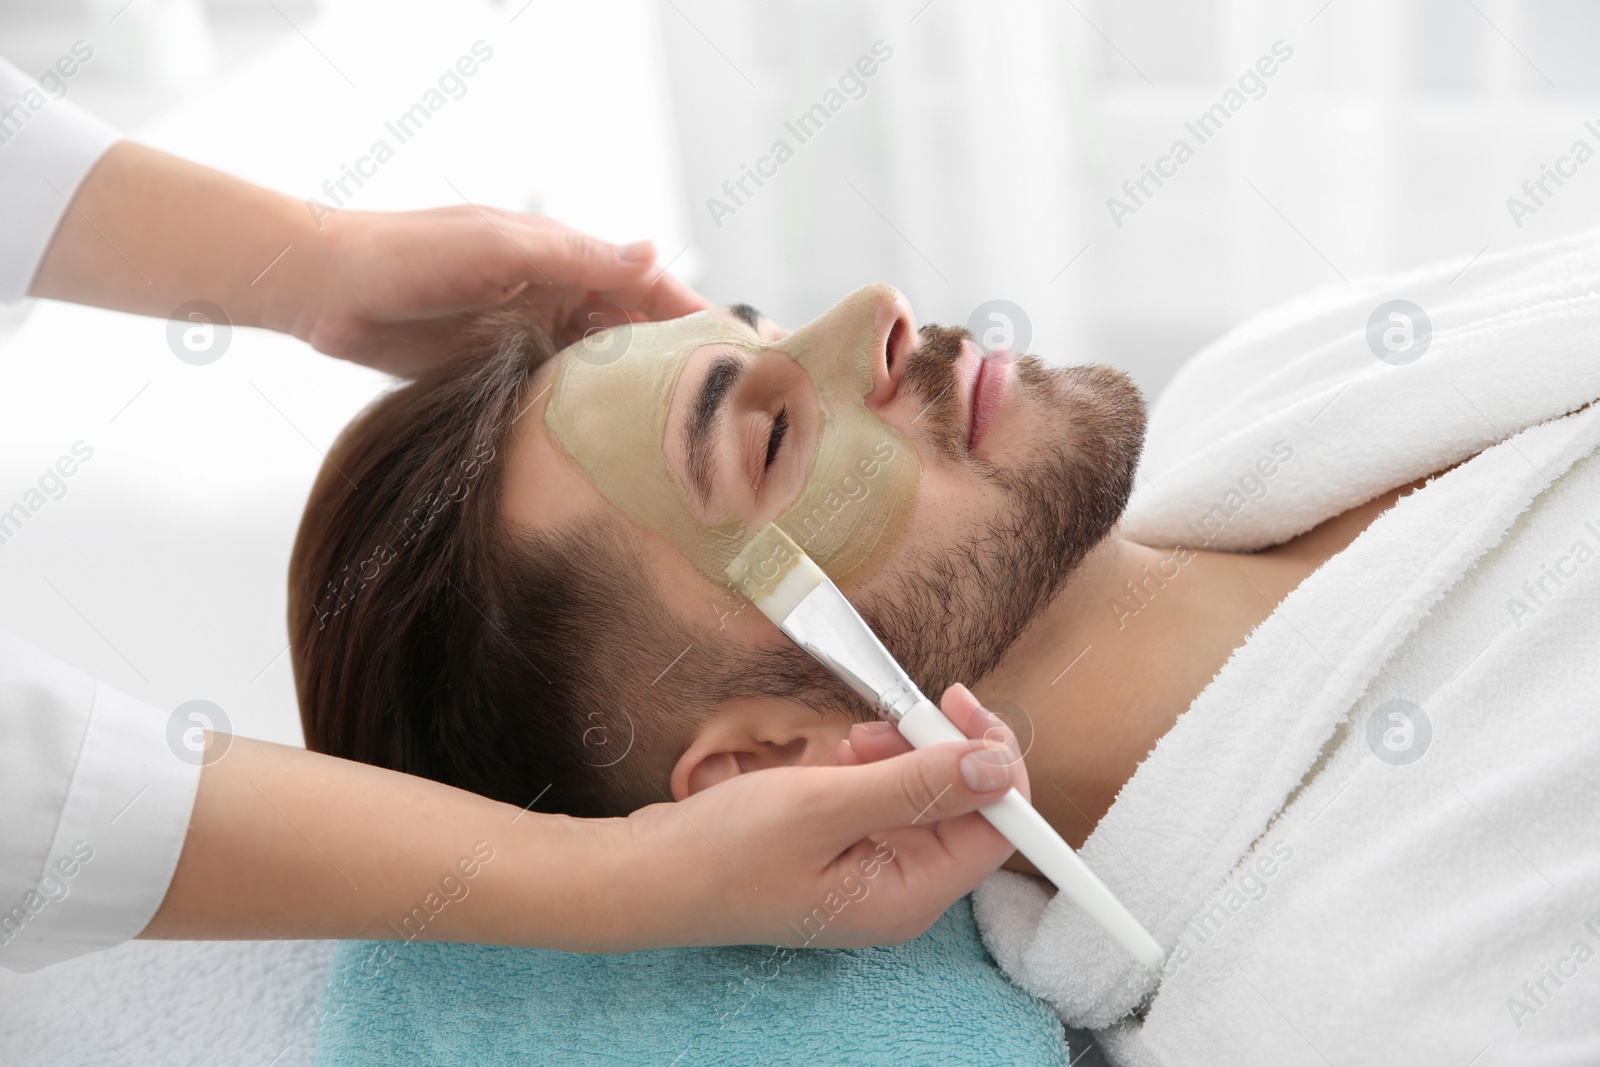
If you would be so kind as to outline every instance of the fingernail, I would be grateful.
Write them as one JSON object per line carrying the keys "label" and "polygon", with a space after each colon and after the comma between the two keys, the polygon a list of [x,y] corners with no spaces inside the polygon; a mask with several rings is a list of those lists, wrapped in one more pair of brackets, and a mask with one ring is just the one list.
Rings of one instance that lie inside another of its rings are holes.
{"label": "fingernail", "polygon": [[960,771],[969,788],[976,792],[989,792],[999,789],[1009,781],[1008,769],[1005,765],[985,758],[983,753],[973,751],[962,757],[960,761]]}
{"label": "fingernail", "polygon": [[854,724],[853,729],[861,730],[863,733],[875,736],[882,735],[895,728],[890,723],[882,721],[872,721]]}
{"label": "fingernail", "polygon": [[620,247],[617,253],[620,260],[627,263],[643,263],[652,260],[654,256],[652,243],[648,239],[631,243]]}

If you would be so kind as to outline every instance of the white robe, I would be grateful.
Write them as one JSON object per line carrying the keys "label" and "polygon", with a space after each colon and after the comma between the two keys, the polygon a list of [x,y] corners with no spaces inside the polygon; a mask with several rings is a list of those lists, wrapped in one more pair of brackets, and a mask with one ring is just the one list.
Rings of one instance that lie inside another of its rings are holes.
{"label": "white robe", "polygon": [[[1038,880],[1002,871],[979,887],[974,908],[989,947],[1012,980],[1051,1002],[1068,1025],[1093,1029],[1116,1063],[1600,1064],[1600,452],[1600,387],[1600,231],[1481,259],[1457,279],[1461,261],[1321,290],[1258,316],[1194,357],[1152,410],[1150,440],[1122,531],[1140,543],[1248,551],[1277,544],[1391,488],[1466,459],[1380,515],[1353,543],[1307,578],[1249,637],[1144,760],[1086,843],[1082,855],[1171,954],[1160,976],[1145,975],[1089,918]],[[1431,317],[1432,341],[1421,358],[1400,366],[1376,358],[1366,339],[1368,315],[1390,298],[1414,300]]]}

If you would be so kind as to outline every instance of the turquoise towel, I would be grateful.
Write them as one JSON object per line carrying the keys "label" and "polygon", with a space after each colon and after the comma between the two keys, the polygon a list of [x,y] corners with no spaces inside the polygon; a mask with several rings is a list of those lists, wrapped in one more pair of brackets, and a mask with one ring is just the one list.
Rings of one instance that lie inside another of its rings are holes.
{"label": "turquoise towel", "polygon": [[335,951],[324,996],[316,1062],[318,1067],[552,1065],[824,1065],[985,1065],[1066,1067],[1071,1060],[1061,1024],[1047,1005],[1007,982],[981,943],[968,899],[963,899],[922,936],[901,946],[845,950],[780,950],[767,946],[655,950],[617,955],[588,955],[529,949],[418,942],[352,942]]}

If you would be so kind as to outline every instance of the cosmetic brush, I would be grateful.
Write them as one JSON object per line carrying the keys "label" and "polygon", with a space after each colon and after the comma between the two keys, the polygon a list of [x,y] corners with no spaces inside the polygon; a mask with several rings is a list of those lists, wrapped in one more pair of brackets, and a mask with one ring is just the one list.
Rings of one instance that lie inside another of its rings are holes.
{"label": "cosmetic brush", "polygon": [[[726,568],[726,574],[737,590],[780,629],[869,704],[916,748],[969,739],[924,695],[821,568],[778,526],[769,522]],[[1130,955],[1150,971],[1159,968],[1165,958],[1159,944],[1014,786],[999,800],[978,811],[1052,883],[1096,920]]]}

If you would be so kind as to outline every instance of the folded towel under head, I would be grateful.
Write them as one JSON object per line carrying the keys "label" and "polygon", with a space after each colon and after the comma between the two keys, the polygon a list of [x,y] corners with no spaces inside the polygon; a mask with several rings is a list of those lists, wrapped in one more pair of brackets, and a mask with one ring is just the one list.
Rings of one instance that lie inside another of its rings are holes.
{"label": "folded towel under head", "polygon": [[588,955],[530,949],[416,942],[356,942],[340,946],[331,966],[318,1045],[318,1067],[529,1064],[672,1064],[676,1067],[770,1063],[1063,1067],[1074,1059],[1059,1022],[1048,1006],[1007,982],[983,947],[966,898],[923,935],[904,945],[853,950],[785,949],[763,946],[656,950],[616,955]]}

